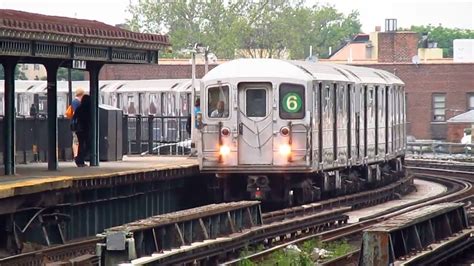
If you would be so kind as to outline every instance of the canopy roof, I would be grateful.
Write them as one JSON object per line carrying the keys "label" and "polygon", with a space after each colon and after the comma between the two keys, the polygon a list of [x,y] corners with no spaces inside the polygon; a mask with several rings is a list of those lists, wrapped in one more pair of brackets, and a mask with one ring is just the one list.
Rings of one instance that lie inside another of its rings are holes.
{"label": "canopy roof", "polygon": [[33,62],[32,58],[91,60],[109,63],[117,62],[122,63],[158,63],[158,51],[170,45],[168,36],[163,35],[134,32],[97,21],[45,15],[5,9],[0,9],[0,56],[19,56],[22,62]]}
{"label": "canopy roof", "polygon": [[474,110],[471,110],[469,111],[453,117],[446,121],[449,123],[474,123]]}

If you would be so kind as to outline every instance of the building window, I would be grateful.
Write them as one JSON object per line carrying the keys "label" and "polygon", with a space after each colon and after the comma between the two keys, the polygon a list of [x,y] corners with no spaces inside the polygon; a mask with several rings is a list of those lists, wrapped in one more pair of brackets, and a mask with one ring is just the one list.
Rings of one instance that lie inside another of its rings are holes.
{"label": "building window", "polygon": [[474,94],[470,93],[469,95],[468,93],[468,104],[467,109],[470,110],[474,110]]}
{"label": "building window", "polygon": [[446,95],[444,94],[433,94],[433,121],[436,122],[442,122],[446,120],[446,114],[445,116],[446,110]]}

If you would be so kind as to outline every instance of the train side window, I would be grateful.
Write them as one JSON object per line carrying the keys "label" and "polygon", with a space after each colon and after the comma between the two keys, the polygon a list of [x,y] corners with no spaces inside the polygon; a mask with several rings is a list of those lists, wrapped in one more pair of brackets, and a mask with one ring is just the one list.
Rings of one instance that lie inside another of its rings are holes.
{"label": "train side window", "polygon": [[284,83],[280,85],[279,92],[279,113],[281,119],[303,119],[305,116],[305,87],[301,85]]}
{"label": "train side window", "polygon": [[165,93],[161,93],[160,96],[160,104],[159,113],[157,114],[162,115],[167,115],[167,112],[165,106],[166,99],[166,95]]}
{"label": "train side window", "polygon": [[210,118],[225,118],[229,117],[229,86],[219,86],[217,87],[212,87],[208,88],[208,104],[207,113]]}
{"label": "train side window", "polygon": [[156,102],[157,95],[155,94],[150,94],[149,97],[149,114],[151,114],[155,115],[157,113]]}

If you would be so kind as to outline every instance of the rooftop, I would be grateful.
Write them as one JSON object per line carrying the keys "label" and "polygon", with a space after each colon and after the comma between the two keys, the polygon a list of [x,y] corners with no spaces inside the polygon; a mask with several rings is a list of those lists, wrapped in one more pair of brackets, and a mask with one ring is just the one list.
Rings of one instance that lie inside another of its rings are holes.
{"label": "rooftop", "polygon": [[123,46],[134,46],[137,48],[160,49],[164,46],[170,45],[168,36],[155,34],[139,33],[134,32],[97,21],[55,16],[51,16],[14,10],[0,9],[0,37],[16,38],[32,40],[30,39],[53,41],[63,43],[74,43],[85,44],[114,46],[118,47]]}

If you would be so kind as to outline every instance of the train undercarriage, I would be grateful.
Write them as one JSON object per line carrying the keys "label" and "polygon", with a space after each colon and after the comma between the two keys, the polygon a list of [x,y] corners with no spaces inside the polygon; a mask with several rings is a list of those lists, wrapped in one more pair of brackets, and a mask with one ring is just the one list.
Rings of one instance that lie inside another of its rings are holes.
{"label": "train undercarriage", "polygon": [[405,170],[403,165],[404,157],[399,157],[391,160],[365,165],[354,166],[347,168],[338,168],[315,173],[287,174],[283,173],[279,174],[236,174],[216,175],[209,187],[216,202],[227,201],[233,201],[245,199],[260,200],[271,206],[295,206],[323,199],[350,194],[372,189],[386,185],[402,178],[405,174]]}

